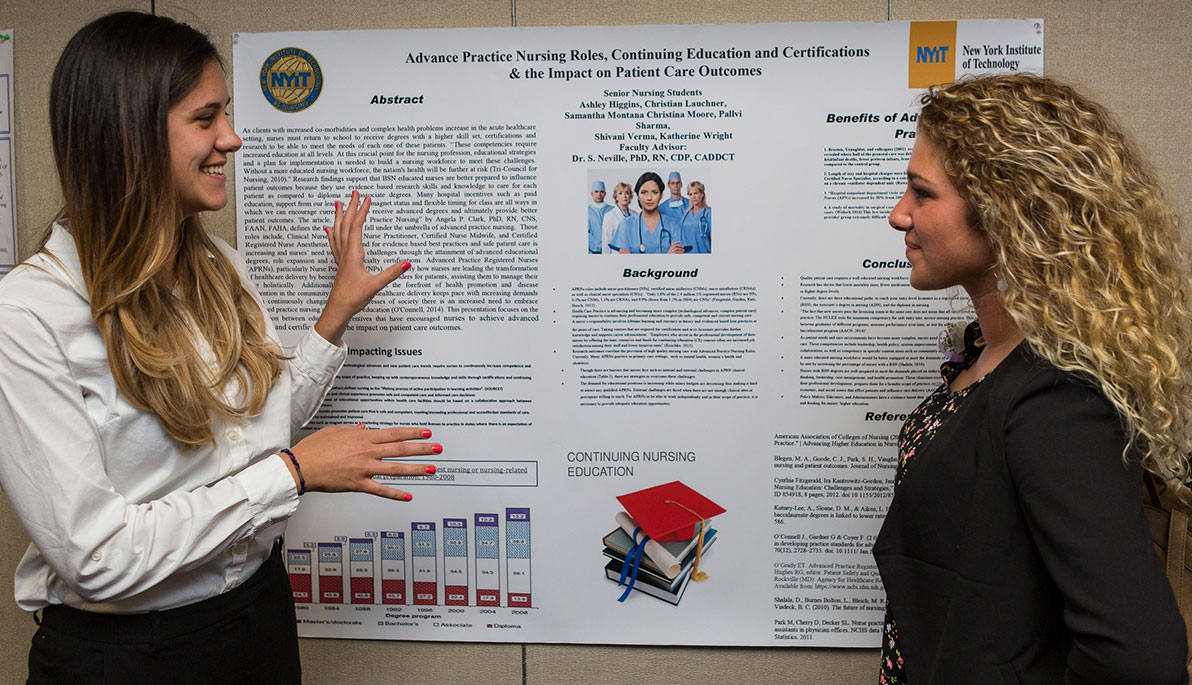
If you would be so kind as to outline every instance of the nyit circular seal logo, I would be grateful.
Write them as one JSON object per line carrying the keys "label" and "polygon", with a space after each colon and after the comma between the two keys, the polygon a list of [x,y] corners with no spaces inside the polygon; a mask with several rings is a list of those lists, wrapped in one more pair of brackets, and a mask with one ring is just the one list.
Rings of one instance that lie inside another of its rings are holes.
{"label": "nyit circular seal logo", "polygon": [[309,107],[318,99],[323,87],[323,76],[319,64],[313,55],[299,48],[287,47],[272,53],[263,63],[260,73],[260,85],[266,100],[277,109],[284,112],[299,112]]}

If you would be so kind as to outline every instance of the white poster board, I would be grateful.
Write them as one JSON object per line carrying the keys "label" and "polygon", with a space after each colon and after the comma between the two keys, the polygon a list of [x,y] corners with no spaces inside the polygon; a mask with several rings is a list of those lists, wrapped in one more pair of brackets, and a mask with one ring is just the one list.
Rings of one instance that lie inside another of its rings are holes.
{"label": "white poster board", "polygon": [[[1043,28],[1040,20],[950,22],[545,28],[237,34],[234,48],[235,123],[246,144],[236,158],[239,244],[282,335],[291,341],[315,319],[333,273],[321,228],[331,222],[333,202],[355,188],[374,198],[365,241],[378,266],[407,258],[415,267],[366,309],[346,338],[352,354],[313,426],[347,423],[427,426],[444,446],[435,478],[401,483],[415,498],[404,505],[360,495],[306,495],[285,539],[302,636],[440,640],[717,645],[875,646],[885,603],[870,549],[889,500],[900,420],[939,382],[936,337],[945,322],[957,320],[946,294],[911,291],[902,238],[885,219],[902,192],[921,86],[969,72],[1042,70]],[[668,593],[625,590],[607,576],[603,538],[617,528],[618,495],[678,480],[724,507],[700,566],[710,578]],[[593,182],[633,184],[647,170],[703,185],[713,221],[709,254],[641,254],[648,241],[687,242],[627,224],[631,254],[591,254],[587,216]]]}

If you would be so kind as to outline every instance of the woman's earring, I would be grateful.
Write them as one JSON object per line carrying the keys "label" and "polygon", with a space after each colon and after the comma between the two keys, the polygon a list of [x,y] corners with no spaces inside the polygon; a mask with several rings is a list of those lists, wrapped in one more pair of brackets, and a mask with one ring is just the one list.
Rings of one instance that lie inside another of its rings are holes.
{"label": "woman's earring", "polygon": [[996,289],[1002,293],[1006,292],[1008,288],[1008,284],[1004,278],[998,276],[996,282]]}

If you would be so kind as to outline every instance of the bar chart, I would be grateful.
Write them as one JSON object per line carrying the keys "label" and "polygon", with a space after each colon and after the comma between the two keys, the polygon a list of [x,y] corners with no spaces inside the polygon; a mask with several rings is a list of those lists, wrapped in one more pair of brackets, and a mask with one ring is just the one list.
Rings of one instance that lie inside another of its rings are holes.
{"label": "bar chart", "polygon": [[306,542],[303,547],[286,549],[286,561],[295,604],[321,604],[509,607],[532,608],[531,539],[531,516],[529,507],[505,508],[504,513],[480,512],[464,517],[411,521],[405,530],[364,531],[360,534]]}

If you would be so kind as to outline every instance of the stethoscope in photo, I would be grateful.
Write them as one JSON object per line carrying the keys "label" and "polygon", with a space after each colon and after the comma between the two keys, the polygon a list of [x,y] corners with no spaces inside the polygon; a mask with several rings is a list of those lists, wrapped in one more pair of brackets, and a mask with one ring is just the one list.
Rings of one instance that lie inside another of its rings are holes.
{"label": "stethoscope in photo", "polygon": [[[660,252],[665,253],[669,248],[672,241],[670,232],[665,226],[661,213],[659,213],[659,222]],[[637,214],[635,217],[637,225],[639,238],[639,253],[645,253],[646,249],[644,242],[644,223],[643,214]]]}

